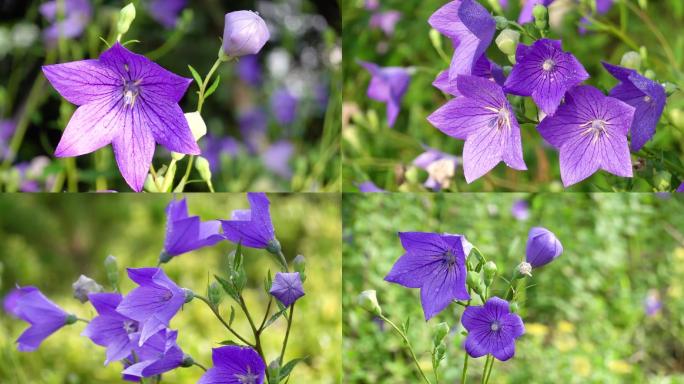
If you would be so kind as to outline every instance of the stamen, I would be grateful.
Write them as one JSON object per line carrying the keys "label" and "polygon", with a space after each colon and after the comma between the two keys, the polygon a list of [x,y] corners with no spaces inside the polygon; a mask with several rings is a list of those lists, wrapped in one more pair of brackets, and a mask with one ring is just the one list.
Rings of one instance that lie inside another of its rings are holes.
{"label": "stamen", "polygon": [[546,59],[543,63],[542,68],[543,70],[548,72],[549,71],[553,70],[555,68],[556,62],[552,59]]}
{"label": "stamen", "polygon": [[596,142],[600,138],[605,135],[608,136],[609,134],[606,128],[607,122],[600,119],[596,119],[581,125],[580,127],[587,127],[587,129],[581,134],[584,135],[592,134],[592,143]]}
{"label": "stamen", "polygon": [[652,98],[648,95],[646,95],[643,99],[646,103],[650,103],[652,100]]}
{"label": "stamen", "polygon": [[124,95],[124,104],[128,106],[133,106],[134,103],[140,91],[139,83],[142,81],[138,80],[133,82],[124,81],[124,87],[123,91]]}
{"label": "stamen", "polygon": [[484,108],[497,114],[496,118],[493,118],[491,122],[491,126],[495,125],[498,130],[502,130],[504,128],[509,131],[511,127],[510,114],[508,110],[504,106],[499,109],[492,107],[486,107]]}
{"label": "stamen", "polygon": [[491,331],[497,332],[496,331],[500,330],[501,326],[499,322],[500,321],[493,321],[490,326]]}

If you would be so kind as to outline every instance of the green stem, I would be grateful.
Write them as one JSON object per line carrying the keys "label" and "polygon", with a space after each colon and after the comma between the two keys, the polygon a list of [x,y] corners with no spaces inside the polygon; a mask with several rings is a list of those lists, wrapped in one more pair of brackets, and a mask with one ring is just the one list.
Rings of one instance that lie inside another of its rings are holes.
{"label": "green stem", "polygon": [[466,382],[467,373],[468,365],[468,361],[469,357],[468,353],[464,353],[464,358],[462,374],[461,379],[461,384],[465,384]]}
{"label": "green stem", "polygon": [[282,251],[278,251],[278,254],[277,254],[279,261],[285,269],[285,273],[289,271],[287,262],[285,257]]}
{"label": "green stem", "polygon": [[290,308],[290,310],[286,332],[282,348],[279,361],[279,365],[282,367],[289,336],[291,328],[292,322],[295,303],[293,303]]}
{"label": "green stem", "polygon": [[193,363],[195,364],[192,364],[200,368],[204,371],[206,372],[207,370],[208,369],[201,364],[196,362]]}
{"label": "green stem", "polygon": [[488,370],[486,376],[485,384],[488,384],[489,380],[490,379],[493,366],[495,360],[493,356],[492,355],[490,362]]}
{"label": "green stem", "polygon": [[195,293],[194,297],[206,303],[209,308],[211,309],[214,314],[223,325],[229,331],[236,337],[245,344],[249,346],[254,347],[254,345],[246,340],[241,336],[223,319],[218,310],[206,297],[196,294]]}
{"label": "green stem", "polygon": [[658,154],[647,148],[642,148],[640,152],[637,155],[660,161],[669,168],[668,170],[673,173],[680,175],[684,175],[684,168],[678,165]]}
{"label": "green stem", "polygon": [[257,329],[249,311],[243,298],[240,294],[238,303],[243,312],[247,318],[248,321],[253,333],[255,340],[254,348],[266,363],[266,359],[262,349],[260,337],[261,332]]}
{"label": "green stem", "polygon": [[198,103],[197,112],[201,113],[202,107],[204,103],[205,99],[205,92],[211,78],[218,68],[223,61],[221,58],[218,58],[213,65],[205,78],[203,82],[200,86]]}
{"label": "green stem", "polygon": [[263,319],[259,327],[259,332],[263,332],[262,331],[267,320],[269,315],[273,300],[273,297],[269,295],[269,300],[266,311],[264,315]]}
{"label": "green stem", "polygon": [[421,377],[426,383],[431,384],[430,380],[427,377],[423,371],[413,350],[406,334],[402,331],[390,320],[386,317],[380,313],[379,317],[392,326],[397,333],[402,337],[419,372]]}
{"label": "green stem", "polygon": [[487,373],[489,364],[490,364],[491,356],[489,353],[486,357],[485,366],[484,364],[481,382],[481,384],[486,384]]}

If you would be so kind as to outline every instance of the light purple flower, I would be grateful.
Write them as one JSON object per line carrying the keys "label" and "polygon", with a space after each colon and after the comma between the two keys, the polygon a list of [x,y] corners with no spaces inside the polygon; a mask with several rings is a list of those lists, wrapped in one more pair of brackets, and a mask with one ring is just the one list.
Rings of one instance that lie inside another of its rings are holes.
{"label": "light purple flower", "polygon": [[230,345],[212,349],[212,353],[213,367],[208,370],[199,380],[196,384],[263,384],[265,376],[265,364],[257,352],[253,349],[249,347],[234,346]]}
{"label": "light purple flower", "polygon": [[[462,161],[457,156],[451,155],[433,148],[427,146],[423,146],[425,151],[413,160],[412,164],[428,172],[428,178],[424,183],[424,187],[438,191],[450,184],[450,180],[458,164]],[[451,172],[441,172],[434,170],[437,169],[442,170],[444,168],[437,166],[447,164],[451,168]]]}
{"label": "light purple flower", "polygon": [[524,5],[519,16],[518,21],[519,24],[523,24],[534,21],[533,13],[533,9],[535,5],[540,4],[548,7],[555,0],[526,0]]}
{"label": "light purple flower", "polygon": [[240,114],[238,118],[238,123],[241,134],[250,153],[257,153],[264,144],[266,140],[266,134],[268,122],[267,116],[263,109],[259,107],[254,107]]}
{"label": "light purple flower", "polygon": [[[138,346],[135,350],[138,362],[126,367],[122,373],[125,377],[136,378],[156,376],[174,369],[182,365],[185,356],[182,350],[177,344],[177,331],[168,329],[164,329],[151,336],[142,346]],[[128,361],[135,361],[131,354]]]}
{"label": "light purple flower", "polygon": [[274,92],[270,101],[271,110],[276,120],[282,125],[288,125],[294,122],[297,116],[298,107],[299,101],[297,97],[292,94],[287,88],[281,88]]}
{"label": "light purple flower", "polygon": [[216,137],[207,133],[203,141],[205,146],[201,155],[206,158],[210,165],[211,172],[216,172],[220,169],[223,156],[235,157],[240,152],[241,144],[234,138],[229,136],[223,137]]}
{"label": "light purple flower", "polygon": [[223,50],[226,55],[232,57],[238,57],[258,53],[270,38],[269,30],[265,22],[257,13],[250,11],[236,11],[225,14],[225,26],[223,38]]}
{"label": "light purple flower", "polygon": [[41,190],[48,191],[52,190],[55,179],[55,175],[45,175],[45,170],[51,163],[50,159],[44,156],[38,156],[33,158],[30,162],[23,162],[16,165],[15,168],[19,173],[20,179],[19,191],[24,192],[40,192]]}
{"label": "light purple flower", "polygon": [[508,93],[523,96],[531,96],[539,108],[548,115],[553,115],[560,104],[567,90],[579,84],[590,77],[581,64],[571,53],[562,51],[561,40],[539,39],[530,46],[519,44],[516,53],[516,62],[504,85],[504,90]]}
{"label": "light purple flower", "polygon": [[13,120],[7,119],[9,120],[0,120],[0,159],[4,159],[12,156],[9,145],[10,141],[13,136],[16,129],[16,122]]}
{"label": "light purple flower", "polygon": [[655,134],[656,127],[664,109],[667,97],[664,87],[658,83],[643,76],[635,70],[612,65],[603,61],[603,65],[620,83],[609,92],[609,96],[619,99],[635,108],[634,119],[630,127],[631,141],[631,148],[634,152],[640,150]]}
{"label": "light purple flower", "polygon": [[370,28],[376,28],[381,29],[387,36],[391,36],[394,32],[395,26],[397,22],[401,19],[401,12],[394,10],[379,12],[373,14],[370,20]]}
{"label": "light purple flower", "polygon": [[678,188],[677,188],[676,192],[680,192],[680,193],[684,192],[684,181],[683,184],[682,182]]}
{"label": "light purple flower", "polygon": [[516,200],[513,204],[511,208],[511,213],[514,218],[519,221],[525,221],[529,219],[530,215],[529,203],[525,200],[521,199],[520,200]]}
{"label": "light purple flower", "polygon": [[13,315],[30,324],[30,327],[23,332],[16,341],[18,345],[18,350],[22,352],[30,352],[36,350],[45,339],[68,323],[72,323],[76,320],[74,316],[70,315],[47,298],[35,287],[31,286],[19,288],[10,296],[10,301],[5,303],[5,309]]}
{"label": "light purple flower", "polygon": [[196,155],[200,152],[181,109],[178,104],[192,80],[173,74],[141,55],[134,54],[117,42],[96,60],[87,60],[44,66],[42,71],[55,89],[68,101],[79,106],[66,128],[54,154],[58,157],[71,157],[93,152],[111,143],[120,170],[127,183],[134,191],[141,191],[152,161],[156,142],[175,152]]}
{"label": "light purple flower", "polygon": [[405,68],[397,67],[380,67],[373,63],[360,61],[359,63],[371,74],[371,80],[367,90],[367,95],[370,99],[386,103],[387,105],[387,122],[390,127],[393,126],[400,111],[401,101],[408,88],[410,81],[410,74]]}
{"label": "light purple flower", "polygon": [[508,167],[519,170],[526,170],[527,168],[523,159],[520,129],[514,113],[501,87],[486,79],[478,77],[461,75],[457,79],[457,87],[462,96],[451,100],[429,116],[428,121],[442,132],[457,139],[465,140],[463,155],[463,164],[466,181],[470,183],[493,169],[499,162],[504,161]]}
{"label": "light purple flower", "polygon": [[38,8],[43,17],[53,24],[46,28],[43,33],[45,41],[49,44],[55,44],[59,38],[70,39],[80,36],[91,19],[92,15],[92,9],[89,0],[63,0],[63,17],[61,21],[57,21],[58,11],[58,1],[52,0],[44,3]]}
{"label": "light purple flower", "polygon": [[[19,315],[17,309],[17,303],[18,299],[26,293],[32,290],[23,290],[20,288],[15,288],[10,291],[3,299],[3,308],[6,313],[14,317],[19,318]],[[28,288],[33,288],[31,287],[25,287]]]}
{"label": "light purple flower", "polygon": [[403,247],[406,251],[395,263],[384,280],[402,285],[409,288],[421,288],[421,301],[426,321],[444,309],[454,300],[467,300],[471,299],[466,287],[466,274],[465,259],[473,246],[461,235],[443,234],[419,232],[398,232]]}
{"label": "light purple flower", "polygon": [[[505,76],[501,67],[497,64],[491,61],[483,54],[477,61],[472,71],[472,75],[488,79],[497,83],[498,85],[503,86],[505,81]],[[455,96],[461,96],[457,86],[457,78],[450,80],[449,79],[448,71],[446,70],[439,73],[432,85],[445,93]]]}
{"label": "light purple flower", "polygon": [[654,289],[650,289],[643,303],[644,307],[644,311],[646,315],[650,317],[654,316],[659,313],[663,306],[658,291]]}
{"label": "light purple flower", "polygon": [[525,330],[523,322],[519,315],[510,311],[508,302],[497,297],[490,297],[483,306],[469,306],[464,310],[461,320],[462,325],[468,332],[465,344],[466,353],[475,358],[490,354],[500,361],[507,361],[515,355],[515,340],[524,334]]}
{"label": "light purple flower", "polygon": [[551,262],[561,255],[563,251],[563,246],[555,235],[554,233],[543,227],[534,227],[529,230],[526,248],[526,262],[530,264],[532,268],[539,268]]}
{"label": "light purple flower", "polygon": [[[612,7],[614,3],[614,0],[596,0],[596,14],[601,15],[607,13]],[[591,25],[590,21],[583,16],[581,20],[580,20],[578,29],[581,35],[587,33],[587,26]]]}
{"label": "light purple flower", "polygon": [[106,355],[105,366],[113,361],[118,361],[128,357],[137,346],[137,344],[134,339],[134,334],[139,332],[139,323],[136,321],[117,312],[116,309],[122,300],[122,295],[117,293],[90,293],[88,298],[99,315],[92,319],[81,335],[89,338],[96,344],[106,348]]}
{"label": "light purple flower", "polygon": [[305,295],[302,285],[302,283],[299,272],[278,272],[275,276],[270,290],[270,294],[277,298],[285,307],[288,307],[294,303],[300,298]]}
{"label": "light purple flower", "polygon": [[224,239],[220,232],[220,222],[217,220],[202,222],[198,216],[189,216],[188,213],[186,198],[179,200],[172,200],[168,205],[166,209],[167,220],[166,225],[166,236],[164,244],[164,250],[160,258],[164,263],[174,257],[190,251],[204,247],[213,245]]}
{"label": "light purple flower", "polygon": [[386,190],[382,189],[376,185],[371,181],[366,181],[359,184],[358,183],[358,188],[360,192],[365,193],[373,193],[378,192],[380,193],[387,192]]}
{"label": "light purple flower", "polygon": [[290,179],[292,176],[292,170],[289,164],[290,159],[294,153],[294,146],[289,140],[281,140],[274,143],[262,153],[261,157],[265,167],[272,172],[285,179]]}
{"label": "light purple flower", "polygon": [[436,11],[428,20],[429,24],[435,29],[452,40],[455,50],[449,70],[449,79],[453,80],[459,75],[471,75],[476,62],[485,52],[491,42],[497,25],[490,13],[480,4],[474,0],[454,0],[446,4]]}
{"label": "light purple flower", "polygon": [[632,177],[632,167],[627,139],[627,133],[634,117],[634,108],[617,99],[605,96],[601,91],[590,86],[579,86],[569,90],[565,97],[566,102],[559,107],[555,115],[546,117],[538,126],[538,130],[545,140],[560,151],[560,165],[563,184],[567,187],[585,179],[600,169],[622,177]]}
{"label": "light purple flower", "polygon": [[271,219],[269,209],[270,203],[265,193],[248,193],[247,197],[250,204],[250,209],[246,210],[234,210],[231,215],[231,220],[221,220],[225,238],[235,243],[239,243],[243,246],[268,249],[276,246],[280,247],[276,240],[275,233]]}
{"label": "light purple flower", "polygon": [[257,55],[247,55],[240,58],[236,68],[238,75],[244,82],[252,86],[256,87],[260,85],[262,81],[262,74],[260,65],[259,60]]}
{"label": "light purple flower", "polygon": [[140,323],[140,334],[139,346],[143,345],[148,339],[160,331],[168,327],[170,321],[181,308],[185,301],[191,297],[189,292],[179,287],[159,268],[127,268],[129,278],[140,286],[124,297],[116,309],[117,312]]}
{"label": "light purple flower", "polygon": [[151,0],[148,5],[148,9],[153,19],[154,19],[168,29],[176,27],[180,12],[186,7],[187,0]]}
{"label": "light purple flower", "polygon": [[364,5],[365,9],[368,10],[376,10],[379,6],[379,0],[365,0]]}

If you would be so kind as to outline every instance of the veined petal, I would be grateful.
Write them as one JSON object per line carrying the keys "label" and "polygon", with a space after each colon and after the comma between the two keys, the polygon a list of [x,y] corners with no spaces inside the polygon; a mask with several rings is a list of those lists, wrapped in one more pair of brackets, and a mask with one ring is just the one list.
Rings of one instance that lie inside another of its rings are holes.
{"label": "veined petal", "polygon": [[482,129],[468,137],[465,143],[463,153],[463,163],[464,173],[467,183],[471,183],[493,169],[497,164],[503,160],[503,153],[506,142],[505,133],[500,132],[496,127],[491,127],[487,129]]}
{"label": "veined petal", "polygon": [[427,118],[430,123],[445,134],[458,139],[464,140],[470,135],[479,131],[486,130],[490,123],[496,116],[492,111],[485,109],[483,105],[476,101],[465,97],[461,97],[450,100],[434,112]]}
{"label": "veined petal", "polygon": [[80,106],[73,114],[65,130],[55,151],[55,157],[69,157],[81,155],[95,151],[111,143],[114,138],[118,135],[126,121],[126,111],[120,99],[114,100],[105,98]]}
{"label": "veined petal", "polygon": [[78,105],[115,99],[122,95],[116,95],[121,90],[122,82],[118,75],[97,60],[81,60],[79,61],[42,66],[42,71],[53,87],[57,90],[60,95],[73,104]]}
{"label": "veined petal", "polygon": [[629,147],[627,141],[627,137],[622,135],[616,135],[609,137],[604,137],[601,143],[600,151],[601,161],[601,168],[615,175],[623,177],[633,177],[633,171]]}
{"label": "veined petal", "polygon": [[416,254],[408,252],[399,258],[385,278],[386,281],[399,284],[409,288],[420,288],[439,271],[443,263],[441,256],[430,257],[430,255],[424,254]]}
{"label": "veined petal", "polygon": [[451,303],[454,298],[452,293],[454,284],[456,284],[456,274],[445,268],[434,275],[431,279],[427,280],[421,289],[421,303],[424,313],[426,321],[433,317],[447,307]]}
{"label": "veined petal", "polygon": [[169,102],[162,98],[152,98],[147,95],[143,96],[141,93],[138,108],[145,124],[154,138],[156,142],[174,152],[195,155],[200,155],[200,150],[193,136],[187,121],[180,107],[175,103]]}
{"label": "veined petal", "polygon": [[129,186],[136,192],[140,192],[149,171],[155,148],[155,141],[151,132],[146,128],[141,115],[141,108],[129,108],[125,113],[120,133],[113,139],[112,143],[116,160],[120,171]]}
{"label": "veined petal", "polygon": [[601,167],[600,154],[600,150],[598,142],[591,142],[594,140],[591,134],[577,135],[569,139],[560,149],[560,158],[561,178],[565,187],[572,185],[587,178],[597,171]]}

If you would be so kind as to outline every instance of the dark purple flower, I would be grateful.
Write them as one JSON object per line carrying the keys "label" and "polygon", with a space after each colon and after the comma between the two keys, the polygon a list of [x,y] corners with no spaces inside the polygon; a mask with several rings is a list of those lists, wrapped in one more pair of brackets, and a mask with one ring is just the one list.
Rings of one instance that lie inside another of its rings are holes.
{"label": "dark purple flower", "polygon": [[[10,315],[19,319],[19,315],[17,311],[17,302],[20,297],[27,292],[19,288],[15,288],[10,291],[3,299],[3,307],[5,312]],[[25,287],[28,288],[33,288],[31,287]]]}
{"label": "dark purple flower", "polygon": [[239,243],[244,246],[256,248],[263,248],[268,249],[276,246],[277,242],[274,229],[271,220],[269,209],[270,202],[264,193],[248,193],[247,197],[250,204],[250,209],[246,210],[234,210],[231,215],[231,220],[221,220],[225,238],[235,243]]}
{"label": "dark purple flower", "polygon": [[453,80],[459,75],[471,75],[476,63],[485,52],[492,40],[496,27],[494,19],[488,11],[475,0],[454,0],[446,4],[436,11],[428,20],[429,24],[435,29],[452,40],[455,50],[449,70],[449,79]]}
{"label": "dark purple flower", "polygon": [[523,159],[520,129],[513,110],[500,86],[486,79],[478,77],[461,75],[457,79],[457,86],[462,96],[451,100],[428,117],[428,121],[440,130],[448,135],[465,141],[463,153],[463,164],[466,181],[470,183],[493,169],[499,162],[504,161],[508,167],[519,170],[526,170],[527,168]]}
{"label": "dark purple flower", "polygon": [[127,183],[136,191],[141,191],[152,161],[156,142],[175,152],[196,155],[200,152],[181,109],[178,104],[192,80],[175,75],[141,55],[134,54],[117,42],[96,60],[87,60],[44,66],[42,71],[55,89],[68,101],[79,106],[66,128],[54,154],[58,157],[77,156],[95,151],[111,143],[120,170]]}
{"label": "dark purple flower", "polygon": [[168,29],[172,29],[176,26],[180,12],[186,7],[187,0],[151,0],[148,5],[148,9],[153,19],[154,19]]}
{"label": "dark purple flower", "polygon": [[533,15],[533,9],[535,5],[540,4],[545,6],[549,6],[554,0],[526,0],[524,5],[519,16],[518,21],[519,24],[524,24],[530,22],[534,20]]}
{"label": "dark purple flower", "polygon": [[539,108],[548,115],[553,115],[560,104],[567,90],[579,84],[590,77],[581,64],[571,53],[562,51],[561,40],[539,39],[530,46],[519,44],[516,53],[516,62],[504,85],[504,90],[508,93],[523,96],[531,96]]}
{"label": "dark purple flower", "polygon": [[532,268],[539,268],[551,262],[561,255],[563,251],[562,245],[556,236],[552,232],[545,228],[541,227],[534,227],[529,230],[526,248],[526,262],[530,264]]}
{"label": "dark purple flower", "polygon": [[265,364],[257,352],[253,349],[249,347],[234,346],[230,345],[212,349],[212,358],[214,366],[208,370],[199,380],[196,384],[263,384],[265,376]]}
{"label": "dark purple flower", "polygon": [[378,28],[382,30],[387,36],[391,36],[394,32],[395,26],[397,22],[401,19],[401,12],[394,10],[389,10],[391,11],[378,12],[372,15],[370,22],[370,28]]}
{"label": "dark purple flower", "polygon": [[676,192],[684,192],[684,181],[683,184],[682,182],[678,188],[677,188]]}
{"label": "dark purple flower", "polygon": [[465,259],[473,246],[461,235],[443,234],[419,232],[398,232],[403,248],[407,251],[395,263],[385,280],[411,288],[421,288],[421,301],[426,321],[444,309],[454,300],[467,300],[471,299],[466,287],[466,274]]}
{"label": "dark purple flower", "polygon": [[490,354],[500,361],[505,361],[513,357],[515,353],[515,340],[524,334],[525,330],[523,322],[519,315],[510,311],[508,302],[497,297],[490,297],[483,306],[470,306],[465,309],[460,322],[468,332],[465,344],[465,349],[470,356],[475,358]]}
{"label": "dark purple flower", "polygon": [[122,295],[117,293],[90,293],[88,298],[98,313],[98,316],[92,319],[81,335],[89,338],[96,344],[107,348],[105,364],[106,365],[113,361],[118,361],[128,357],[137,346],[134,336],[139,330],[139,323],[136,321],[117,312],[116,309],[122,300]]}
{"label": "dark purple flower", "polygon": [[[135,351],[138,362],[126,367],[122,374],[126,377],[131,378],[152,377],[174,369],[182,365],[185,356],[183,352],[176,342],[177,336],[177,331],[168,329],[164,329],[153,335],[141,346],[136,348]],[[135,361],[131,354],[129,361]]]}
{"label": "dark purple flower", "polygon": [[401,101],[408,88],[410,81],[410,74],[405,68],[397,67],[380,67],[374,63],[360,61],[359,63],[371,73],[371,80],[367,91],[367,95],[370,99],[386,103],[387,105],[387,120],[389,127],[393,126],[400,111]]}
{"label": "dark purple flower", "polygon": [[186,199],[181,200],[172,200],[168,205],[166,209],[167,218],[166,227],[166,235],[163,254],[160,256],[160,260],[167,261],[172,257],[200,248],[213,245],[224,239],[220,233],[220,222],[216,220],[204,222],[202,222],[198,216],[189,216]]}
{"label": "dark purple flower", "polygon": [[241,113],[238,118],[238,122],[239,128],[248,150],[252,153],[257,153],[264,144],[266,140],[266,135],[268,120],[266,113],[259,107],[255,107],[245,112]]}
{"label": "dark purple flower", "polygon": [[278,122],[282,125],[288,125],[294,122],[297,116],[298,107],[299,101],[297,97],[292,94],[287,88],[281,88],[273,93],[270,100],[271,111]]}
{"label": "dark purple flower", "polygon": [[289,307],[301,297],[305,295],[302,285],[302,283],[299,272],[293,272],[289,273],[283,272],[278,272],[275,276],[270,290],[270,294],[277,298],[285,307]]}
{"label": "dark purple flower", "polygon": [[366,181],[359,184],[358,183],[358,188],[360,192],[365,193],[384,192],[388,192],[385,190],[380,188],[371,181]]}
{"label": "dark purple flower", "polygon": [[0,159],[4,159],[12,156],[9,145],[10,141],[13,136],[16,129],[16,122],[13,120],[0,120]]}
{"label": "dark purple flower", "polygon": [[238,57],[258,53],[270,38],[269,30],[264,20],[255,12],[242,10],[228,13],[225,16],[225,25],[222,50],[227,56],[234,57]]}
{"label": "dark purple flower", "polygon": [[511,213],[513,217],[517,220],[522,221],[529,219],[530,215],[529,203],[525,200],[521,199],[520,200],[516,200],[513,204],[511,208]]}
{"label": "dark purple flower", "polygon": [[5,309],[11,314],[30,324],[30,327],[23,332],[17,340],[18,346],[18,350],[22,352],[30,352],[37,349],[43,340],[64,326],[76,321],[75,317],[67,313],[43,295],[36,287],[30,286],[19,288],[11,295],[9,303],[5,301]]}
{"label": "dark purple flower", "polygon": [[438,191],[444,188],[449,188],[457,166],[461,161],[457,156],[451,155],[430,147],[424,145],[425,151],[413,160],[412,164],[428,172],[428,178],[424,183],[424,187]]}
{"label": "dark purple flower", "polygon": [[604,67],[621,82],[609,92],[609,96],[619,99],[635,108],[634,119],[631,125],[630,131],[631,137],[631,148],[634,152],[640,150],[648,140],[652,139],[655,133],[656,127],[664,109],[667,97],[666,93],[662,85],[639,74],[636,70],[620,67],[603,62]]}
{"label": "dark purple flower", "polygon": [[294,153],[294,146],[289,140],[281,140],[274,143],[262,153],[261,158],[266,168],[277,175],[285,179],[290,179],[292,176],[292,170],[289,164],[290,159]]}
{"label": "dark purple flower", "polygon": [[179,287],[159,268],[127,268],[129,278],[140,286],[124,297],[116,309],[117,312],[140,323],[140,334],[139,346],[143,345],[153,335],[168,327],[170,321],[180,309],[190,294],[189,292]]}
{"label": "dark purple flower", "polygon": [[52,44],[56,43],[60,36],[65,39],[69,39],[80,36],[92,17],[92,9],[89,0],[65,0],[62,2],[63,6],[63,17],[61,21],[57,21],[58,11],[58,1],[52,0],[44,3],[38,8],[43,17],[53,24],[44,30],[44,38],[48,44]]}
{"label": "dark purple flower", "polygon": [[262,74],[260,65],[259,60],[257,55],[246,55],[239,59],[236,70],[241,79],[248,84],[255,87],[260,85],[262,81]]}
{"label": "dark purple flower", "polygon": [[657,290],[651,289],[644,300],[644,311],[646,315],[650,317],[654,316],[659,313],[662,308],[662,302],[659,294]]}
{"label": "dark purple flower", "polygon": [[[505,76],[501,67],[497,64],[491,61],[483,54],[477,61],[472,71],[472,75],[488,79],[497,83],[498,85],[503,86],[505,80]],[[457,78],[450,80],[449,79],[448,71],[446,70],[439,73],[432,85],[445,93],[455,96],[461,96],[457,86]]]}
{"label": "dark purple flower", "polygon": [[605,96],[601,91],[590,86],[579,86],[569,90],[565,97],[566,102],[560,106],[554,116],[548,116],[539,124],[538,129],[543,138],[560,151],[560,160],[561,176],[564,186],[569,186],[585,179],[601,168],[620,177],[632,177],[632,167],[627,139],[627,133],[634,116],[634,108],[617,99]]}
{"label": "dark purple flower", "polygon": [[[612,7],[614,3],[614,0],[596,0],[596,14],[601,15],[607,13]],[[585,34],[587,31],[587,26],[591,25],[590,21],[583,16],[581,20],[580,20],[578,29],[581,34]]]}

